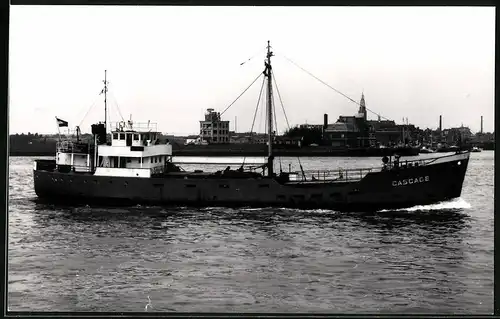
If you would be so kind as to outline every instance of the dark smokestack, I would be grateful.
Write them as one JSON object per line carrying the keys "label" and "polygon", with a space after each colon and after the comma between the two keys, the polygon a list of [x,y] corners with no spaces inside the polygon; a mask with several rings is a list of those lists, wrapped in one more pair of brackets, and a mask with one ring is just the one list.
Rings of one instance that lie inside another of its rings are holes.
{"label": "dark smokestack", "polygon": [[92,124],[91,127],[91,131],[94,136],[97,136],[97,144],[100,145],[106,144],[107,140],[106,139],[106,128],[104,123],[100,123],[98,124]]}
{"label": "dark smokestack", "polygon": [[442,129],[442,117],[440,114],[439,121],[439,130],[441,133]]}
{"label": "dark smokestack", "polygon": [[483,116],[481,116],[481,124],[480,131],[482,135],[483,133]]}
{"label": "dark smokestack", "polygon": [[323,125],[325,129],[327,127],[328,123],[328,114],[324,114],[324,125]]}

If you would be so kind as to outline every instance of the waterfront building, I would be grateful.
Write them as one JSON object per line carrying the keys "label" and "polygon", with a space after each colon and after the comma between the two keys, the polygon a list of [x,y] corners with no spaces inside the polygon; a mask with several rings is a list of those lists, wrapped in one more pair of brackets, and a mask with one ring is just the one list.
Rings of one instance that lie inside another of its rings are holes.
{"label": "waterfront building", "polygon": [[471,139],[472,138],[472,134],[469,128],[462,125],[461,127],[452,128],[443,130],[443,142],[444,142],[450,145],[454,145],[456,144],[460,141],[464,142]]}
{"label": "waterfront building", "polygon": [[229,126],[229,121],[225,121],[221,120],[220,112],[215,112],[213,108],[209,108],[205,114],[205,119],[202,121],[200,121],[200,134],[201,140],[205,141],[212,144],[230,143]]}
{"label": "waterfront building", "polygon": [[374,132],[367,123],[367,112],[365,103],[364,94],[362,94],[360,102],[360,107],[357,114],[353,116],[340,116],[336,122],[332,124],[327,124],[327,117],[325,114],[325,121],[323,131],[323,136],[324,142],[328,145],[336,147],[368,147],[375,144],[376,140],[375,139]]}
{"label": "waterfront building", "polygon": [[267,144],[268,138],[267,140],[267,135],[262,133],[257,133],[247,132],[239,133],[231,132],[230,137],[230,143],[235,144]]}

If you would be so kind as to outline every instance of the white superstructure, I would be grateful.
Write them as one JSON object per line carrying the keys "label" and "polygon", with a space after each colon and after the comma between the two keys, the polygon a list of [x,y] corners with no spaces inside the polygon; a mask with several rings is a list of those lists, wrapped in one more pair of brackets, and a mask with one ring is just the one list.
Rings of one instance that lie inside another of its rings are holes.
{"label": "white superstructure", "polygon": [[97,163],[94,175],[107,176],[149,177],[153,174],[162,172],[167,163],[172,159],[172,147],[167,141],[167,144],[160,144],[159,137],[155,123],[138,123],[134,124],[131,120],[127,122],[122,122],[112,123],[111,128],[111,145],[98,145],[97,154]]}
{"label": "white superstructure", "polygon": [[56,150],[56,165],[61,166],[66,166],[71,167],[73,171],[84,172],[91,172],[91,152],[90,145],[83,143],[75,142],[70,139],[61,140],[57,143]]}
{"label": "white superstructure", "polygon": [[97,150],[88,143],[76,142],[70,139],[62,140],[57,144],[56,161],[57,166],[66,166],[70,171],[77,172],[88,172],[98,176],[142,177],[147,178],[155,174],[162,173],[168,162],[172,161],[172,147],[170,143],[166,143],[160,144],[159,137],[155,123],[149,123],[145,124],[141,123],[135,124],[131,121],[123,122],[111,123],[111,143],[97,145]]}

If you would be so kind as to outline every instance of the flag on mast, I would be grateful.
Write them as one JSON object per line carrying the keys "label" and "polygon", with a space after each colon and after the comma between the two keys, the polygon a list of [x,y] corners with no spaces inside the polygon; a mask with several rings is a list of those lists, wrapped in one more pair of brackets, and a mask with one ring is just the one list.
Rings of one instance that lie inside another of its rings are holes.
{"label": "flag on mast", "polygon": [[56,117],[56,122],[57,120],[58,127],[68,127],[68,122],[63,120]]}

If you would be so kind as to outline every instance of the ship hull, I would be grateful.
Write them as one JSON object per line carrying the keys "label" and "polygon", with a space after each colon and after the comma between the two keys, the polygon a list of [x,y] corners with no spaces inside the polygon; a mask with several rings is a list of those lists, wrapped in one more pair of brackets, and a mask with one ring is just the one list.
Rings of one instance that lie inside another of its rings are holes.
{"label": "ship hull", "polygon": [[150,178],[95,176],[91,174],[79,173],[63,173],[55,171],[34,169],[35,192],[40,199],[55,202],[110,205],[111,206],[141,204],[166,205],[250,207],[268,207],[319,208],[343,211],[377,211],[383,209],[396,209],[435,203],[452,199],[460,196],[469,158],[467,154],[454,160],[437,164],[372,173],[368,173],[363,179],[353,182],[326,182],[282,183],[270,178],[227,178],[221,177],[167,175],[162,177]]}

